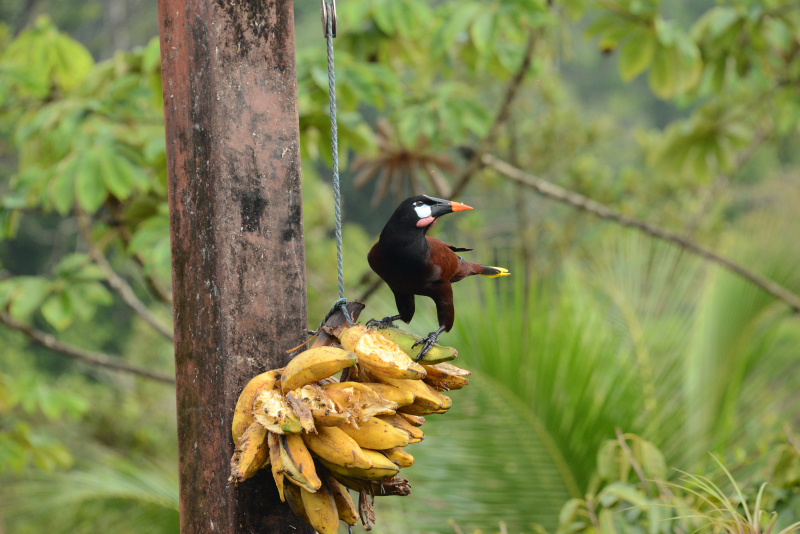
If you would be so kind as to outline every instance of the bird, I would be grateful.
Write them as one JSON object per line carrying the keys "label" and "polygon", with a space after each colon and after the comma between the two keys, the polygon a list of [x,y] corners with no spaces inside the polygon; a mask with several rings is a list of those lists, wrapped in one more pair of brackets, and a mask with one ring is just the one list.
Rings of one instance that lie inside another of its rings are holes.
{"label": "bird", "polygon": [[398,314],[368,321],[367,326],[378,328],[394,326],[393,322],[398,319],[410,324],[415,312],[415,295],[430,297],[435,303],[439,328],[415,342],[414,346],[422,344],[422,348],[416,358],[417,362],[436,344],[441,333],[451,331],[455,318],[452,284],[472,275],[495,277],[510,275],[507,269],[465,261],[457,252],[466,252],[474,250],[449,245],[427,234],[440,216],[450,213],[474,209],[462,203],[417,194],[400,203],[384,227],[377,241],[368,254],[368,262],[372,270],[385,281],[394,294]]}

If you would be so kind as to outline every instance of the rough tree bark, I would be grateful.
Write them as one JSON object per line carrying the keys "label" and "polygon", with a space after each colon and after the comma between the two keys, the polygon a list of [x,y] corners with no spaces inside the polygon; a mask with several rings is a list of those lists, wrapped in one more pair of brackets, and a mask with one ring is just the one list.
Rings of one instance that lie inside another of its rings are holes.
{"label": "rough tree bark", "polygon": [[312,531],[280,503],[268,469],[236,488],[227,484],[233,445],[230,434],[233,407],[244,384],[257,373],[285,365],[290,356],[284,351],[305,341],[307,325],[293,17],[293,6],[290,0],[158,0],[168,161],[173,277],[182,533],[307,533]]}

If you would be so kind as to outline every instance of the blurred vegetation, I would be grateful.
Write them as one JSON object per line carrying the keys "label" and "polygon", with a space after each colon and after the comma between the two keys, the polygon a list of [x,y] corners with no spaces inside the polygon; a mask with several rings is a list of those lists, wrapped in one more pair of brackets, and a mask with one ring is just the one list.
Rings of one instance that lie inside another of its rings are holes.
{"label": "blurred vegetation", "polygon": [[[677,248],[574,212],[484,169],[470,170],[459,146],[485,149],[517,167],[702,244],[799,294],[800,108],[800,4],[794,0],[637,0],[493,1],[351,0],[340,2],[336,60],[345,225],[345,284],[348,298],[356,299],[374,283],[365,256],[391,209],[412,191],[445,197],[462,185],[458,199],[480,209],[445,221],[435,231],[444,241],[476,249],[471,258],[509,267],[514,277],[497,281],[465,280],[456,289],[457,326],[443,341],[457,347],[474,378],[447,416],[426,424],[427,439],[413,449],[418,467],[408,470],[413,496],[379,503],[377,532],[637,532],[766,531],[777,511],[773,533],[800,521],[800,454],[797,441],[800,323],[784,304],[747,282]],[[154,3],[101,0],[83,3],[19,0],[0,7],[0,276],[0,387],[0,532],[176,532],[178,523],[174,391],[168,385],[76,361],[31,342],[18,326],[53,335],[68,346],[169,375],[172,369],[172,342],[150,324],[170,325],[170,262],[160,61]],[[296,2],[297,61],[310,324],[315,326],[336,297],[326,69],[316,3]],[[385,286],[369,296],[367,315],[382,317],[394,309]],[[424,301],[411,329],[426,333],[434,323],[433,307]],[[136,312],[115,281],[123,280],[147,313]],[[518,72],[528,49],[531,69]]]}

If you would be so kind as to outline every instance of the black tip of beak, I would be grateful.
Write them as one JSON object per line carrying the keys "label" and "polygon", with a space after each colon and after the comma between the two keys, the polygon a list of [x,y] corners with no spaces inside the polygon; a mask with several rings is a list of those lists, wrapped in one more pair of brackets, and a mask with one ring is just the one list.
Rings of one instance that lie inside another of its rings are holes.
{"label": "black tip of beak", "polygon": [[453,212],[469,210],[474,208],[461,203],[448,200],[429,197],[432,200],[436,202],[431,208],[431,215],[434,217],[438,217]]}

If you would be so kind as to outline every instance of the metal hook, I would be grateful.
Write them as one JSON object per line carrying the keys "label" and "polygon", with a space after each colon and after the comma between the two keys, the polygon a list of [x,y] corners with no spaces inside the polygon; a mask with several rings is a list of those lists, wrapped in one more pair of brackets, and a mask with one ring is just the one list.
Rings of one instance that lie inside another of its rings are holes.
{"label": "metal hook", "polygon": [[322,16],[321,14],[322,21],[323,33],[326,38],[328,37],[328,10],[326,5],[327,3],[330,7],[332,15],[331,26],[332,33],[331,37],[335,38],[337,35],[337,23],[336,4],[335,0],[321,0]]}

